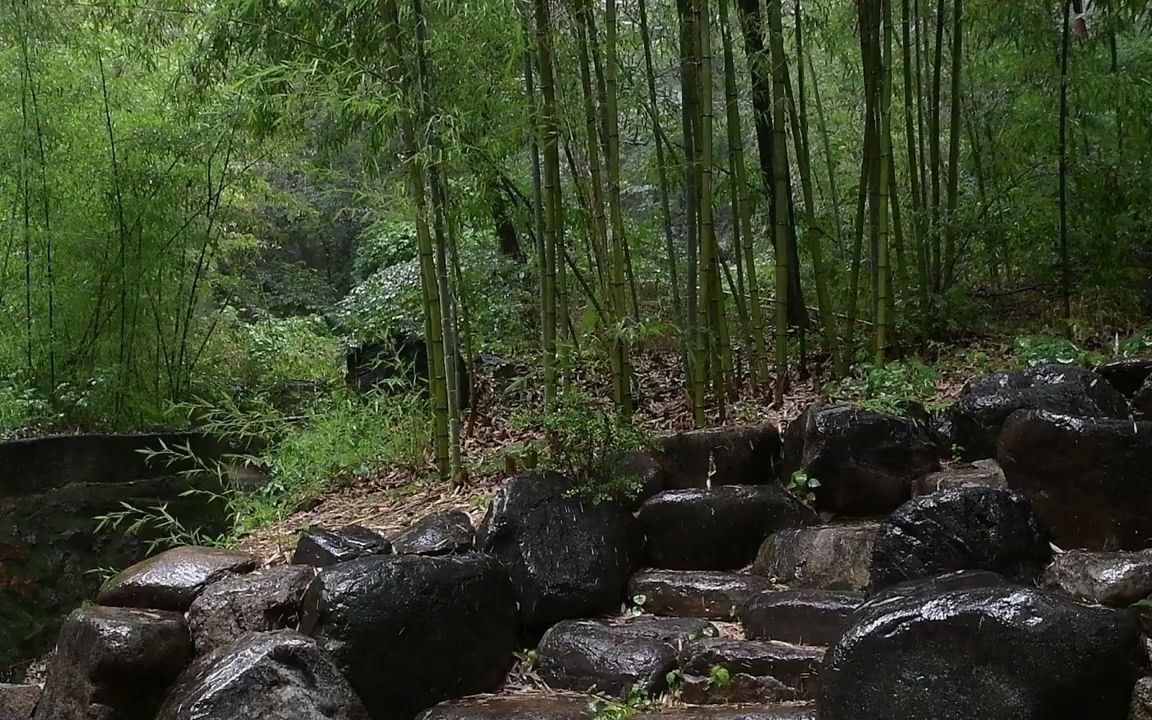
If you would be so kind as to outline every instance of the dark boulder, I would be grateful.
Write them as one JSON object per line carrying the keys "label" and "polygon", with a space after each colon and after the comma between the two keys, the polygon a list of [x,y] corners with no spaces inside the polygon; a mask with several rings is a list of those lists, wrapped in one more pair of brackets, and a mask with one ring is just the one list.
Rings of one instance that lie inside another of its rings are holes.
{"label": "dark boulder", "polygon": [[755,485],[775,482],[781,453],[781,438],[777,428],[770,424],[745,426],[727,426],[692,430],[661,438],[658,442],[660,462],[665,471],[664,489],[700,488],[718,485]]}
{"label": "dark boulder", "polygon": [[1056,544],[1064,548],[1083,548],[1095,550],[1140,550],[1152,543],[1152,474],[1152,422],[1091,418],[1077,418],[1033,411],[1021,411],[1012,415],[1005,424],[1001,440],[999,459],[1010,487],[1027,495],[1044,525],[1051,531]]}
{"label": "dark boulder", "polygon": [[1100,364],[1095,368],[1095,372],[1106,380],[1121,393],[1127,397],[1132,397],[1152,374],[1152,358],[1143,357],[1124,358]]}
{"label": "dark boulder", "polygon": [[821,720],[890,720],[897,717],[909,720],[1124,720],[1140,661],[1139,628],[1134,617],[1117,611],[1080,605],[1063,597],[1034,589],[1001,587],[955,591],[932,597],[909,596],[875,606],[861,615],[829,652],[822,667],[818,711]]}
{"label": "dark boulder", "polygon": [[913,495],[918,496],[967,487],[985,487],[1003,489],[1007,488],[1007,482],[1002,469],[994,459],[981,459],[968,463],[952,464],[939,471],[931,473],[915,481],[913,488]]}
{"label": "dark boulder", "polygon": [[695,617],[725,620],[735,617],[738,608],[752,596],[770,588],[771,584],[767,579],[751,575],[712,571],[686,571],[646,570],[632,576],[627,585],[628,598],[647,612],[663,616]]}
{"label": "dark boulder", "polygon": [[858,607],[856,611],[857,615],[864,613],[874,606],[897,598],[914,597],[928,598],[954,591],[982,588],[999,588],[1020,587],[1020,583],[1012,581],[994,572],[982,570],[961,570],[941,575],[904,581],[888,586],[869,596],[867,601]]}
{"label": "dark boulder", "polygon": [[292,564],[325,567],[367,556],[388,554],[392,551],[392,547],[386,538],[372,530],[356,525],[351,525],[335,530],[312,528],[304,531],[298,540],[292,559]]}
{"label": "dark boulder", "polygon": [[880,524],[872,522],[816,526],[777,531],[762,544],[752,568],[753,573],[794,588],[862,591],[867,589],[873,544]]}
{"label": "dark boulder", "polygon": [[227,578],[211,585],[192,603],[188,613],[188,623],[196,651],[200,654],[229,643],[251,631],[267,631],[297,626],[301,599],[316,574],[313,568],[300,565],[286,565],[261,569],[248,574]]}
{"label": "dark boulder", "polygon": [[864,594],[846,591],[792,590],[788,591],[768,591],[752,597],[739,611],[740,620],[748,639],[770,640],[807,645],[828,645],[836,641],[849,625],[852,615],[864,599]]}
{"label": "dark boulder", "polygon": [[572,482],[558,473],[533,471],[514,476],[497,492],[477,533],[477,548],[498,558],[507,569],[516,592],[523,624],[528,631],[541,630],[560,620],[603,613],[618,608],[623,599],[626,580],[639,565],[642,554],[642,536],[634,517],[623,507],[610,503],[594,503],[571,495]]}
{"label": "dark boulder", "polygon": [[1133,396],[1130,402],[1130,407],[1133,417],[1139,420],[1152,420],[1152,376],[1144,382]]}
{"label": "dark boulder", "polygon": [[183,617],[173,612],[127,608],[91,606],[74,611],[65,622],[61,630],[56,652],[50,665],[45,689],[34,716],[37,720],[152,720],[169,687],[191,658],[191,645]]}
{"label": "dark boulder", "polygon": [[183,546],[163,552],[126,569],[107,581],[98,594],[97,600],[101,605],[150,608],[183,612],[187,610],[193,601],[206,586],[232,573],[244,573],[253,570],[259,564],[256,557],[246,553],[214,548]]}
{"label": "dark boulder", "polygon": [[1062,591],[1077,598],[1099,604],[1117,607],[1126,607],[1138,601],[1152,597],[1152,551],[1130,552],[1094,552],[1073,550],[1058,555],[1041,577],[1041,586]]}
{"label": "dark boulder", "polygon": [[330,653],[375,720],[409,720],[416,712],[448,699],[497,689],[511,665],[519,629],[514,591],[505,571],[492,559],[478,554],[438,558],[415,556],[384,556],[361,558],[326,569],[319,574],[305,597],[300,631],[313,636]]}
{"label": "dark boulder", "polygon": [[1124,397],[1101,376],[1083,368],[1074,366],[1045,366],[1025,370],[991,374],[972,378],[963,387],[954,408],[956,440],[967,460],[997,457],[998,441],[1002,427],[1011,414],[1018,410],[1041,410],[1081,417],[1122,418],[1128,415],[1128,407]]}
{"label": "dark boulder", "polygon": [[723,570],[739,568],[751,562],[764,539],[777,530],[816,522],[815,514],[778,485],[734,486],[664,491],[648,500],[640,509],[638,518],[647,538],[647,563],[656,568],[688,570]]}
{"label": "dark boulder", "polygon": [[[826,649],[822,647],[795,645],[777,641],[743,640],[724,638],[701,639],[686,647],[680,654],[680,668],[686,676],[709,677],[714,666],[722,668],[734,677],[740,675],[748,677],[773,679],[788,692],[779,692],[772,697],[779,699],[813,699],[820,666]],[[764,696],[755,702],[773,698]]]}
{"label": "dark boulder", "polygon": [[939,468],[938,451],[924,424],[913,420],[845,405],[829,405],[814,403],[787,427],[784,440],[783,482],[790,483],[797,470],[820,484],[814,488],[817,508],[844,515],[863,516],[889,512],[909,498],[913,481]]}
{"label": "dark boulder", "polygon": [[202,657],[184,672],[169,695],[156,720],[368,720],[368,715],[360,701],[331,658],[314,641],[291,630],[246,634]]}
{"label": "dark boulder", "polygon": [[716,634],[715,628],[703,622],[695,633],[676,618],[650,620],[641,625],[614,625],[599,621],[583,620],[563,621],[550,628],[540,640],[538,674],[550,687],[585,692],[594,691],[623,697],[633,690],[654,693],[666,688],[668,673],[675,668],[679,649],[705,632]]}
{"label": "dark boulder", "polygon": [[719,634],[715,625],[701,618],[663,617],[640,615],[609,623],[613,631],[629,637],[658,640],[671,644],[679,649],[689,642],[702,638],[715,637]]}
{"label": "dark boulder", "polygon": [[42,692],[40,687],[36,685],[22,685],[0,684],[0,720],[27,720],[31,717]]}
{"label": "dark boulder", "polygon": [[876,590],[901,581],[940,575],[959,570],[986,570],[1022,580],[1030,580],[1038,574],[1051,557],[1051,549],[1026,497],[1009,491],[975,487],[949,491],[920,497],[906,503],[881,523],[873,548],[871,568],[871,589]]}
{"label": "dark boulder", "polygon": [[461,511],[456,510],[427,515],[409,528],[391,539],[392,549],[396,554],[427,555],[433,556],[457,554],[470,551],[473,546],[475,532],[469,516]]}
{"label": "dark boulder", "polygon": [[589,709],[590,700],[587,696],[574,695],[549,694],[545,695],[507,695],[472,698],[439,704],[420,715],[417,720],[590,720],[593,714]]}
{"label": "dark boulder", "polygon": [[[374,390],[389,392],[415,388],[427,394],[429,382],[429,353],[425,339],[414,334],[393,333],[375,341],[352,348],[347,352],[345,380],[348,387],[362,393]],[[470,384],[467,364],[460,356],[457,360],[457,386],[460,391],[460,407],[468,407],[470,400]]]}

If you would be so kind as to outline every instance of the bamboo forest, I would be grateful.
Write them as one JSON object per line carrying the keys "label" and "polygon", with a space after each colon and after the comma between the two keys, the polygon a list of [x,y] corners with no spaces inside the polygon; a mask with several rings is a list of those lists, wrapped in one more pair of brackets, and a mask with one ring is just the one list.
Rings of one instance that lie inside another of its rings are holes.
{"label": "bamboo forest", "polygon": [[[500,556],[497,517],[517,503],[508,478],[568,478],[555,503],[580,502],[583,523],[621,502],[647,529],[644,567],[682,571],[758,570],[772,536],[759,525],[752,553],[706,561],[707,539],[668,560],[655,539],[679,520],[645,520],[663,495],[767,484],[796,506],[784,528],[856,517],[877,522],[918,502],[925,477],[996,466],[996,492],[1029,500],[1052,547],[1135,552],[1152,542],[1152,528],[1124,526],[1132,485],[1086,499],[1030,484],[1050,460],[1038,448],[1096,454],[1085,438],[1054,440],[1056,430],[1100,433],[1117,421],[1111,478],[1152,460],[1152,252],[1152,5],[1143,0],[10,0],[0,3],[0,319],[0,682],[31,682],[62,625],[57,656],[65,655],[70,609],[85,603],[186,612],[190,606],[117,595],[117,572],[157,553],[209,547],[217,558],[250,552],[263,565],[303,557],[309,533],[352,527],[378,535],[338,538],[358,556],[379,539],[402,565],[403,529],[432,510],[463,514],[468,544]],[[409,719],[440,701],[491,690],[490,682],[388,705],[327,637],[324,618],[290,625],[329,651],[359,700],[338,714],[280,714],[264,704],[261,717]],[[859,715],[841,715],[873,681],[852,680],[850,633],[807,644],[830,647],[817,704],[820,718],[955,717],[858,700]],[[512,571],[520,616],[517,652],[558,621],[597,616],[600,606],[532,615],[566,605],[543,590],[530,602]],[[89,707],[51,670],[35,718],[94,718]],[[223,719],[185,697],[190,669],[165,703],[107,717]],[[818,589],[872,593],[883,582],[883,521],[859,579]],[[653,686],[638,701],[600,698],[593,720],[662,712]],[[578,690],[546,661],[546,633],[539,667],[506,677]],[[1056,718],[1055,703],[1042,712],[967,710],[957,717]],[[1073,506],[1116,522],[1084,541],[1088,520],[1063,521]],[[657,672],[691,705],[689,668]],[[720,661],[702,671],[708,693],[730,686]],[[1070,460],[1047,473],[1095,473],[1096,462]],[[1074,419],[1022,439],[1050,413]],[[617,586],[611,602],[656,595]],[[1007,573],[1003,564],[944,568]],[[561,511],[534,505],[532,524]],[[445,713],[435,720],[504,717]],[[1052,559],[1044,541],[1034,575]],[[579,576],[555,587],[595,586]],[[553,547],[585,542],[554,536]]]}

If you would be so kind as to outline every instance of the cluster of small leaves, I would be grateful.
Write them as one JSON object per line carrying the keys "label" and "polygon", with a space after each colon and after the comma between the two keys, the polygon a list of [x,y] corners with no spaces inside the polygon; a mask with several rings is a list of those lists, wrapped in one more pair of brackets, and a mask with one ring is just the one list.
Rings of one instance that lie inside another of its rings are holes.
{"label": "cluster of small leaves", "polygon": [[854,402],[871,411],[893,414],[904,414],[911,405],[916,404],[930,410],[942,407],[943,403],[937,397],[938,370],[916,358],[910,358],[879,365],[865,365],[850,377],[825,387],[825,393],[832,398]]}
{"label": "cluster of small leaves", "polygon": [[793,473],[785,488],[798,499],[807,504],[811,504],[816,500],[815,489],[821,486],[820,481],[816,478],[810,476],[802,470],[798,470]]}
{"label": "cluster of small leaves", "polygon": [[1092,366],[1106,359],[1105,355],[1099,352],[1082,348],[1072,341],[1067,339],[1043,335],[1026,335],[1015,338],[1014,356],[1017,361],[1030,367],[1052,364],[1072,364]]}
{"label": "cluster of small leaves", "polygon": [[590,720],[630,720],[639,712],[651,709],[654,705],[654,701],[648,693],[640,689],[631,688],[622,702],[612,699],[597,697],[592,699],[588,704],[587,708],[590,715]]}
{"label": "cluster of small leaves", "polygon": [[621,417],[586,394],[575,389],[568,389],[559,396],[553,408],[540,421],[546,437],[546,457],[549,465],[568,474],[575,479],[572,494],[595,502],[626,501],[634,499],[642,489],[641,479],[625,471],[626,454],[650,443],[649,436],[629,420]]}

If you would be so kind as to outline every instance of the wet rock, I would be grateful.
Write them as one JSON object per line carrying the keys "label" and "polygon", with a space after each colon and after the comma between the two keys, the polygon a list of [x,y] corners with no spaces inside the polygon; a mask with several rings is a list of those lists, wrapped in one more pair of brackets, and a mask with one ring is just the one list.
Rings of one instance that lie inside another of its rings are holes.
{"label": "wet rock", "polygon": [[1139,630],[1134,617],[1118,611],[1081,605],[1059,595],[1027,588],[982,588],[956,591],[933,597],[906,597],[876,606],[862,615],[829,652],[821,671],[818,709],[821,720],[890,720],[895,717],[911,720],[1069,720],[1125,718],[1139,659]]}
{"label": "wet rock", "polygon": [[685,675],[708,677],[713,667],[721,667],[733,675],[740,674],[747,676],[772,678],[791,691],[793,698],[813,698],[820,665],[826,650],[822,647],[795,645],[783,642],[716,638],[696,641],[684,649],[680,658],[680,666]]}
{"label": "wet rock", "polygon": [[1152,677],[1145,677],[1138,680],[1133,689],[1129,711],[1128,720],[1152,720]]}
{"label": "wet rock", "polygon": [[996,573],[983,570],[963,570],[935,576],[904,581],[886,587],[870,595],[867,601],[855,610],[858,616],[878,604],[888,602],[896,598],[916,597],[927,598],[958,590],[985,588],[994,588],[1021,587],[1020,583],[1012,581]]}
{"label": "wet rock", "polygon": [[1022,580],[1030,580],[1038,574],[1051,557],[1051,549],[1027,498],[1017,493],[987,488],[964,488],[920,497],[906,503],[881,524],[874,543],[871,567],[871,589],[876,590],[901,581],[939,575],[958,570],[987,570]]}
{"label": "wet rock", "polygon": [[1010,415],[1018,410],[1041,410],[1081,417],[1116,418],[1128,417],[1128,408],[1123,396],[1100,375],[1076,366],[1045,366],[1021,371],[989,374],[971,379],[964,386],[954,408],[956,440],[967,460],[996,457],[1001,428]]}
{"label": "wet rock", "polygon": [[723,706],[689,707],[670,707],[637,714],[635,720],[817,720],[814,706],[807,703],[780,703],[764,705],[728,707]]}
{"label": "wet rock", "polygon": [[657,640],[673,645],[678,650],[688,643],[702,638],[717,637],[719,633],[715,625],[703,619],[695,618],[659,617],[644,615],[626,618],[622,621],[607,623],[614,631],[630,637]]}
{"label": "wet rock", "polygon": [[745,426],[730,426],[700,429],[679,433],[659,440],[659,459],[665,470],[664,489],[700,488],[718,485],[756,485],[774,482],[780,459],[781,439],[778,429],[770,424]]}
{"label": "wet rock", "polygon": [[1037,514],[1060,547],[1099,550],[1140,550],[1152,543],[1152,489],[1148,473],[1152,463],[1152,423],[1093,418],[1076,418],[1044,412],[1022,411],[1012,415],[1005,424],[1000,447],[999,460],[1011,488],[1025,494],[1031,499]]}
{"label": "wet rock", "polygon": [[762,544],[751,572],[795,588],[864,591],[869,585],[869,569],[874,539],[879,527],[879,523],[857,523],[853,524],[817,526],[777,531]]}
{"label": "wet rock", "polygon": [[163,552],[126,569],[106,582],[96,598],[101,605],[149,608],[185,612],[199,593],[207,586],[231,573],[246,573],[258,566],[258,558],[247,553],[213,548],[185,546]]}
{"label": "wet rock", "polygon": [[335,530],[312,528],[304,531],[298,540],[292,559],[292,564],[325,567],[363,557],[387,554],[391,552],[391,546],[387,539],[374,531],[357,525],[351,525]]}
{"label": "wet rock", "polygon": [[666,686],[666,674],[676,666],[676,650],[670,644],[659,640],[627,636],[602,623],[591,621],[563,621],[549,629],[544,635],[539,646],[538,674],[550,687],[585,692],[595,692],[623,696],[633,689],[650,693],[658,692]]}
{"label": "wet rock", "polygon": [[1139,387],[1130,402],[1130,407],[1133,417],[1139,420],[1152,420],[1152,376]]}
{"label": "wet rock", "polygon": [[192,603],[188,613],[188,623],[196,651],[200,654],[233,641],[250,631],[267,631],[297,626],[301,599],[315,575],[314,568],[301,565],[286,565],[266,568],[244,575],[227,578],[211,585]]}
{"label": "wet rock", "polygon": [[798,698],[797,690],[770,676],[756,676],[743,673],[728,673],[723,682],[709,676],[685,675],[679,686],[680,700],[686,703],[702,705],[717,704],[752,704],[756,703],[790,701]]}
{"label": "wet rock", "polygon": [[1093,552],[1074,550],[1058,555],[1041,576],[1041,586],[1062,591],[1077,598],[1104,605],[1123,607],[1152,596],[1152,551],[1132,552]]}
{"label": "wet rock", "polygon": [[967,463],[961,463],[950,465],[939,471],[930,474],[914,482],[913,495],[918,496],[967,487],[986,487],[998,489],[1007,489],[1007,483],[1003,471],[994,459],[982,459]]}
{"label": "wet rock", "polygon": [[589,710],[590,698],[583,696],[550,694],[545,696],[523,695],[511,695],[477,698],[448,702],[435,706],[419,716],[418,720],[531,720],[591,720],[592,714]]}
{"label": "wet rock", "polygon": [[944,458],[951,457],[953,453],[953,449],[956,444],[956,431],[953,417],[954,413],[952,407],[948,406],[928,412],[928,432],[937,448],[940,457]]}
{"label": "wet rock", "polygon": [[685,571],[647,570],[633,575],[627,585],[628,598],[635,603],[639,597],[643,599],[640,605],[645,611],[658,615],[695,617],[725,620],[735,617],[737,609],[750,597],[771,587],[771,583],[764,578],[742,574],[712,571]]}
{"label": "wet rock", "polygon": [[1152,374],[1152,358],[1125,358],[1104,363],[1097,366],[1094,371],[1106,380],[1122,394],[1127,397],[1132,397]]}
{"label": "wet rock", "polygon": [[0,720],[27,720],[31,718],[36,705],[41,695],[41,688],[36,685],[22,685],[0,684]]}
{"label": "wet rock", "polygon": [[651,567],[686,570],[723,570],[739,568],[750,563],[764,539],[774,531],[816,522],[814,513],[776,484],[756,486],[726,486],[665,491],[648,500],[640,509],[638,518],[647,538],[647,561]]}
{"label": "wet rock", "polygon": [[91,606],[74,611],[63,625],[42,697],[33,716],[38,720],[83,720],[107,718],[117,720],[152,720],[169,686],[190,659],[191,645],[183,618],[178,613],[130,608]]}
{"label": "wet rock", "polygon": [[428,515],[392,539],[392,550],[397,554],[426,555],[434,556],[464,553],[472,549],[475,532],[469,516],[461,511],[455,510]]}
{"label": "wet rock", "polygon": [[[417,712],[446,699],[495,690],[511,665],[518,627],[514,590],[504,570],[492,558],[474,554],[441,558],[414,556],[381,556],[362,558],[327,568],[316,577],[303,602],[301,631],[316,638],[321,646],[331,653],[374,720],[408,720]],[[393,678],[396,682],[380,682],[384,678]]]}
{"label": "wet rock", "polygon": [[182,674],[159,713],[156,720],[368,720],[368,715],[360,701],[333,661],[314,641],[291,630],[246,634],[200,658]]}
{"label": "wet rock", "polygon": [[609,503],[596,504],[570,495],[571,482],[558,473],[533,471],[516,475],[497,493],[477,533],[477,548],[498,558],[507,569],[515,588],[524,627],[530,631],[541,630],[562,619],[600,614],[617,608],[623,599],[626,580],[639,565],[642,554],[642,536],[634,517],[625,508]]}
{"label": "wet rock", "polygon": [[[538,674],[550,687],[585,692],[595,691],[624,697],[632,688],[653,694],[667,687],[666,674],[675,668],[680,648],[698,637],[699,633],[670,618],[648,619],[641,624],[614,625],[599,621],[577,620],[558,623],[545,633],[539,644]],[[698,626],[715,634],[715,629],[707,623]]]}
{"label": "wet rock", "polygon": [[635,512],[646,500],[665,489],[670,470],[666,468],[658,450],[636,450],[624,454],[618,471],[622,477],[631,478],[638,490],[634,498],[620,500],[630,510]]}
{"label": "wet rock", "polygon": [[789,643],[820,646],[834,643],[849,625],[854,612],[864,599],[864,594],[844,591],[804,590],[768,591],[753,597],[740,609],[739,616],[747,637],[756,640],[774,640]]}
{"label": "wet rock", "polygon": [[817,508],[844,515],[861,516],[888,513],[910,497],[912,481],[938,469],[938,450],[924,425],[909,419],[848,406],[814,403],[789,425],[785,434],[782,478],[787,484],[797,470],[820,483],[814,489]]}

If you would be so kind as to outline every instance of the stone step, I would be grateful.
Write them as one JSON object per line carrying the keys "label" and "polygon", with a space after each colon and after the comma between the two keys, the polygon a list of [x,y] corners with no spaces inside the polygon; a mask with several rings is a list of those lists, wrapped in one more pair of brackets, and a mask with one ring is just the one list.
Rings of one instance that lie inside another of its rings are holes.
{"label": "stone step", "polygon": [[701,638],[718,636],[718,630],[710,623],[698,619],[642,617],[619,623],[594,620],[563,621],[549,629],[539,643],[538,675],[552,688],[582,692],[598,692],[621,697],[633,689],[656,695],[667,687],[667,674],[677,667],[678,654],[690,643]]}
{"label": "stone step", "polygon": [[762,545],[752,568],[752,574],[763,576],[795,589],[812,589],[865,591],[869,584],[869,570],[874,539],[880,526],[880,522],[857,522],[845,524],[825,525],[781,530],[770,536]]}
{"label": "stone step", "polygon": [[777,530],[816,523],[816,514],[777,484],[756,486],[722,486],[664,491],[647,500],[639,510],[638,519],[646,535],[647,562],[650,567],[679,570],[732,570],[746,566],[752,561],[764,539]]}
{"label": "stone step", "polygon": [[795,688],[805,695],[811,695],[826,648],[818,646],[798,645],[779,641],[747,640],[724,638],[705,638],[692,643],[680,653],[680,666],[685,674],[707,676],[713,667],[723,667],[729,672],[761,677],[773,677],[790,687]]}
{"label": "stone step", "polygon": [[751,598],[739,611],[740,620],[749,639],[778,641],[818,646],[830,645],[836,642],[847,628],[856,609],[864,600],[863,594],[848,591],[808,590],[789,590],[785,591],[766,591]]}
{"label": "stone step", "polygon": [[[587,695],[565,694],[521,694],[467,698],[438,705],[419,715],[418,720],[592,720],[596,715],[592,708],[593,698]],[[759,703],[735,708],[716,706],[705,707],[679,706],[656,707],[641,711],[632,716],[637,720],[815,720],[815,708],[809,703],[783,703],[766,705]]]}
{"label": "stone step", "polygon": [[735,617],[739,607],[751,597],[774,586],[768,579],[752,575],[715,571],[646,570],[632,576],[627,586],[628,598],[642,609],[655,615],[705,618],[719,620],[729,620]]}

